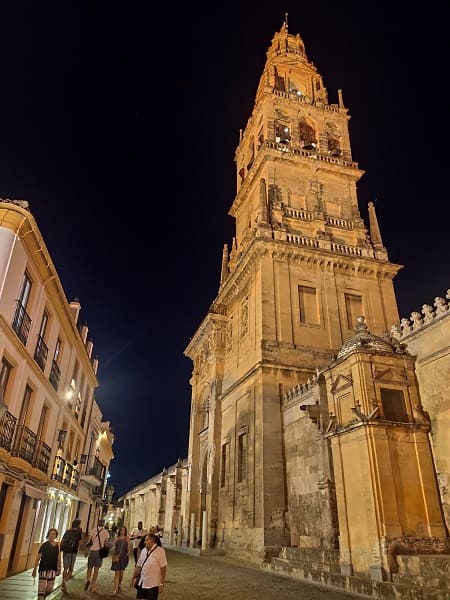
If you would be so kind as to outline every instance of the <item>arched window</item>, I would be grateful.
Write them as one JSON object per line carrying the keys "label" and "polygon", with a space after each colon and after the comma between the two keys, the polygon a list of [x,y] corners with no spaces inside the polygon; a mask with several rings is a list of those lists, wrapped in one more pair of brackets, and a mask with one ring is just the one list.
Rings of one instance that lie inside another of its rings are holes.
{"label": "arched window", "polygon": [[299,121],[299,132],[300,144],[303,149],[308,150],[315,150],[317,147],[317,141],[315,131],[306,121]]}

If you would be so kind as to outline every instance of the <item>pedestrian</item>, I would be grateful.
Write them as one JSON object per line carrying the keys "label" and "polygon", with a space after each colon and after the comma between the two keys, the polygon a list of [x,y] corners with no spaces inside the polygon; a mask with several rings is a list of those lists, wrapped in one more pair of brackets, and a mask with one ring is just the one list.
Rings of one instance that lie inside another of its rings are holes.
{"label": "pedestrian", "polygon": [[82,529],[80,526],[81,522],[79,519],[75,519],[71,524],[71,528],[66,531],[62,537],[60,546],[63,556],[63,576],[62,587],[63,591],[67,591],[67,583],[72,577],[80,542],[82,538]]}
{"label": "pedestrian", "polygon": [[99,553],[100,548],[108,544],[109,536],[109,532],[104,528],[105,523],[105,519],[99,519],[97,527],[90,530],[87,546],[89,547],[89,552],[87,566],[87,579],[83,590],[88,590],[90,586],[90,591],[95,592],[95,587],[99,569],[102,565],[102,558]]}
{"label": "pedestrian", "polygon": [[33,578],[35,578],[37,570],[39,575],[38,584],[38,600],[42,600],[53,591],[56,576],[60,574],[61,570],[60,545],[56,540],[58,536],[58,531],[54,528],[50,528],[46,537],[47,541],[40,546],[32,573]]}
{"label": "pedestrian", "polygon": [[117,527],[115,523],[111,526],[110,533],[111,540],[115,540],[114,539],[117,534]]}
{"label": "pedestrian", "polygon": [[138,555],[141,549],[145,548],[145,544],[144,542],[147,531],[143,527],[143,522],[139,520],[137,527],[132,530],[130,535],[130,539],[133,543],[133,551],[135,563],[136,566],[138,559]]}
{"label": "pedestrian", "polygon": [[160,542],[159,538],[156,534],[152,533],[146,536],[145,541],[145,549],[142,550],[133,574],[133,578],[131,585],[137,586],[137,599],[157,600],[159,592],[163,592],[167,568],[167,560],[165,550],[158,542]]}
{"label": "pedestrian", "polygon": [[114,571],[114,590],[113,595],[117,595],[121,590],[121,585],[124,571],[129,562],[130,542],[126,526],[121,526],[118,531],[115,540],[112,552],[111,570]]}

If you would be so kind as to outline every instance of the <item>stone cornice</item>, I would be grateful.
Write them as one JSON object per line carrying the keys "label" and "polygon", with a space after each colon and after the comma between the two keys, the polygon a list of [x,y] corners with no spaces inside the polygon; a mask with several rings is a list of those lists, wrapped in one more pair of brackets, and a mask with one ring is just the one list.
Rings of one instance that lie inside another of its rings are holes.
{"label": "stone cornice", "polygon": [[271,255],[274,260],[289,262],[310,269],[332,272],[370,279],[393,279],[402,266],[397,264],[378,260],[368,257],[357,257],[338,254],[330,250],[298,246],[286,241],[260,238],[253,238],[246,250],[239,259],[233,272],[229,274],[219,291],[216,302],[226,305],[245,285],[255,268],[259,259],[264,256]]}

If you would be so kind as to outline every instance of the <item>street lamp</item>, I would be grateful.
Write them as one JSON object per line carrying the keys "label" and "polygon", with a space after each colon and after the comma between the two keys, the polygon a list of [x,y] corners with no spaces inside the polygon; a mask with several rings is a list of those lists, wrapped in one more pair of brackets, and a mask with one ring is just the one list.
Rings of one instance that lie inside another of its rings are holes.
{"label": "street lamp", "polygon": [[108,504],[111,504],[112,502],[112,498],[114,494],[115,489],[113,485],[112,484],[108,484],[106,487],[106,499]]}

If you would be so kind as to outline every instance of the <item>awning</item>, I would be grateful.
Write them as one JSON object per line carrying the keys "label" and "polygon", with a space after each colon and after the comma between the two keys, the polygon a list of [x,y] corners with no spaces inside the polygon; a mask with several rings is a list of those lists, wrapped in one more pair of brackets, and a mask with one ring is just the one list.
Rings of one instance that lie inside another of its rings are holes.
{"label": "awning", "polygon": [[29,484],[24,484],[23,488],[26,496],[39,499],[45,499],[49,498],[47,493],[46,488],[42,489],[39,489]]}

